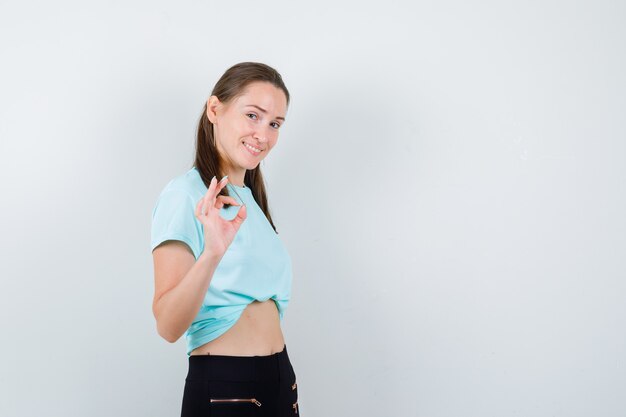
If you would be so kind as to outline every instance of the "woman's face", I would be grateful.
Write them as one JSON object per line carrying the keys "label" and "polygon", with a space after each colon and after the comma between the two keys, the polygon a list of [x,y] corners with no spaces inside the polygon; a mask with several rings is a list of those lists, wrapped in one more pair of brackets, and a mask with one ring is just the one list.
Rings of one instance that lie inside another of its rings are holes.
{"label": "woman's face", "polygon": [[283,91],[270,83],[257,81],[250,84],[246,87],[244,94],[227,104],[221,103],[216,96],[211,96],[207,102],[207,116],[214,126],[216,145],[221,157],[225,163],[228,174],[243,179],[246,170],[254,169],[268,154],[278,140],[279,129],[283,122],[286,115],[286,97]]}

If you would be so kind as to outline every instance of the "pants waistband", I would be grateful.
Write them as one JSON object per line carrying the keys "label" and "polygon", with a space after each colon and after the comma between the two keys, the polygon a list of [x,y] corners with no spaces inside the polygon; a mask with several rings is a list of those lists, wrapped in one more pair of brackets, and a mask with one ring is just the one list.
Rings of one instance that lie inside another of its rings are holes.
{"label": "pants waistband", "polygon": [[287,377],[289,373],[290,364],[286,345],[284,345],[283,350],[274,354],[263,356],[246,356],[208,355],[192,355],[188,357],[189,366],[186,380],[245,381],[276,381]]}

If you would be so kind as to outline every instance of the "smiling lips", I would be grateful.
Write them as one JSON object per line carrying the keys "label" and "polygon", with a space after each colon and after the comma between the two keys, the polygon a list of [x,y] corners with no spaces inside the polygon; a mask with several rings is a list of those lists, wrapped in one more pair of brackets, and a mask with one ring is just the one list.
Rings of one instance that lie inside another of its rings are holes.
{"label": "smiling lips", "polygon": [[262,150],[254,147],[246,143],[244,143],[244,145],[249,152],[255,156],[259,155]]}

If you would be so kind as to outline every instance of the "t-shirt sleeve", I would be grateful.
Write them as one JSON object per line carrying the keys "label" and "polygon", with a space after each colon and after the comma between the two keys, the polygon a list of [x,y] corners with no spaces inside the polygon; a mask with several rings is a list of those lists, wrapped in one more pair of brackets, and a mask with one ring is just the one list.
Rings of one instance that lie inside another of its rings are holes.
{"label": "t-shirt sleeve", "polygon": [[192,251],[196,260],[200,256],[204,245],[202,224],[195,218],[195,203],[189,193],[183,189],[171,188],[163,191],[157,200],[152,212],[151,239],[151,250],[154,250],[158,245],[167,240],[178,240],[187,244]]}

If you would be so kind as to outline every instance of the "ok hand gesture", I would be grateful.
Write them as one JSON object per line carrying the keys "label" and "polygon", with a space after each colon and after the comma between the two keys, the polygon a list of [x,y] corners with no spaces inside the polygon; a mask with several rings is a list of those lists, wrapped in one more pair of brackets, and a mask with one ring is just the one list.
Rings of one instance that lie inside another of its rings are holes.
{"label": "ok hand gesture", "polygon": [[232,242],[239,228],[247,216],[247,213],[245,204],[239,208],[237,215],[231,220],[226,220],[220,216],[220,209],[227,203],[235,205],[241,205],[232,197],[218,194],[228,181],[227,176],[217,183],[215,175],[211,181],[206,193],[204,197],[199,200],[195,209],[195,216],[203,225],[205,245],[204,252],[222,257]]}

